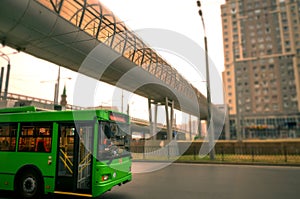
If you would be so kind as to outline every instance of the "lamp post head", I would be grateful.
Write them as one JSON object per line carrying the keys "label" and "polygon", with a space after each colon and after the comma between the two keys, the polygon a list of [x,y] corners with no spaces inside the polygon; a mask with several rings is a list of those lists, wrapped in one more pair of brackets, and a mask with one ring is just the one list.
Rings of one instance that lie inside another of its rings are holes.
{"label": "lamp post head", "polygon": [[198,12],[201,17],[202,17],[202,10],[199,10]]}
{"label": "lamp post head", "polygon": [[197,1],[197,6],[200,7],[201,7],[201,3],[200,0]]}

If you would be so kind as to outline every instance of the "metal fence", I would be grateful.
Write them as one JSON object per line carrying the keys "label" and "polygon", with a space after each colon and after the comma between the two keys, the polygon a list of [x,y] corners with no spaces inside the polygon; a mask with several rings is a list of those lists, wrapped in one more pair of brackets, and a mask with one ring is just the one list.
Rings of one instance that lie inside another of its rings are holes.
{"label": "metal fence", "polygon": [[236,146],[228,147],[222,145],[220,146],[215,146],[215,159],[213,160],[210,159],[208,154],[203,156],[199,156],[199,151],[201,146],[197,145],[191,145],[187,147],[183,145],[178,144],[172,145],[167,145],[163,147],[159,146],[150,146],[136,145],[131,147],[132,156],[134,160],[152,160],[156,161],[164,160],[168,161],[187,162],[203,162],[220,163],[224,163],[267,164],[277,165],[275,164],[295,165],[300,166],[300,148],[296,147],[293,145],[273,145],[259,146],[253,145],[247,146]]}

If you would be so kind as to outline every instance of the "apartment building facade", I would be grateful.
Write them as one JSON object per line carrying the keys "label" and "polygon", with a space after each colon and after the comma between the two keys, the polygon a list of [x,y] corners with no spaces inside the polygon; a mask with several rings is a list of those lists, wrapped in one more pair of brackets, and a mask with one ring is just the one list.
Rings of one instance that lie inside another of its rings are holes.
{"label": "apartment building facade", "polygon": [[224,59],[225,68],[222,75],[225,89],[225,101],[229,108],[231,138],[243,139],[266,138],[293,138],[300,137],[300,44],[300,0],[226,0],[226,3],[221,6],[221,12],[223,31]]}

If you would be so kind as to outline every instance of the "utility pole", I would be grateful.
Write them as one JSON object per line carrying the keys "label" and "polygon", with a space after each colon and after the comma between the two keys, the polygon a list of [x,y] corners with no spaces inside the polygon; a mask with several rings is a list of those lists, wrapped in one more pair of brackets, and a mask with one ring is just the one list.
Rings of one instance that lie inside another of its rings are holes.
{"label": "utility pole", "polygon": [[58,105],[58,101],[59,91],[60,77],[60,67],[59,65],[58,72],[57,80],[55,84],[54,100],[54,105]]}
{"label": "utility pole", "polygon": [[1,100],[2,92],[2,86],[4,74],[4,67],[1,67],[0,80],[0,98]]}
{"label": "utility pole", "polygon": [[213,160],[215,159],[214,140],[214,133],[213,122],[211,122],[212,115],[211,112],[211,104],[210,85],[209,64],[208,55],[207,39],[205,25],[201,8],[201,4],[200,0],[198,0],[197,3],[197,5],[199,9],[198,13],[201,18],[203,28],[204,32],[204,36],[205,54],[205,59],[206,73],[206,77],[207,95],[207,130],[209,142],[209,144],[210,152],[209,150],[210,159]]}
{"label": "utility pole", "polygon": [[61,78],[60,69],[61,66],[59,66],[58,71],[57,79],[55,80],[50,80],[40,81],[40,83],[53,82],[55,82],[54,93],[54,109],[58,107],[56,106],[59,105],[59,99],[58,101],[59,95],[59,90],[60,80],[65,79],[71,80],[73,78],[69,77]]}

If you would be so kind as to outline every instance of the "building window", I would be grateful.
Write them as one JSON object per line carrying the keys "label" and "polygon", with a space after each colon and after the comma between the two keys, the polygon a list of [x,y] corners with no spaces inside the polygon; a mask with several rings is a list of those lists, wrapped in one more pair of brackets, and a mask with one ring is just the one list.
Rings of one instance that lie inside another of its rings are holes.
{"label": "building window", "polygon": [[278,105],[276,104],[274,104],[272,105],[273,111],[278,111],[279,109]]}

